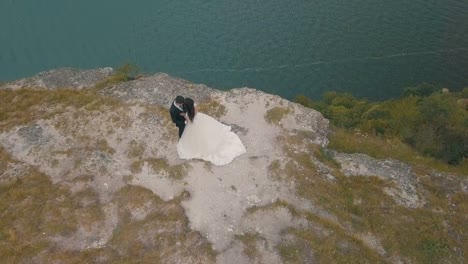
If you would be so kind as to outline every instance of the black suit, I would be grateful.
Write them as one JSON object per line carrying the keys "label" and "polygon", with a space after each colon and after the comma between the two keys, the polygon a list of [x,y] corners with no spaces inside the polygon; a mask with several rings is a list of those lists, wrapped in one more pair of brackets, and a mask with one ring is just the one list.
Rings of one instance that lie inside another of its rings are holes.
{"label": "black suit", "polygon": [[183,105],[180,107],[184,110],[182,111],[174,105],[174,100],[170,108],[170,113],[172,121],[174,122],[179,129],[179,139],[182,135],[185,127],[185,119],[181,114],[181,113],[185,113],[186,111]]}

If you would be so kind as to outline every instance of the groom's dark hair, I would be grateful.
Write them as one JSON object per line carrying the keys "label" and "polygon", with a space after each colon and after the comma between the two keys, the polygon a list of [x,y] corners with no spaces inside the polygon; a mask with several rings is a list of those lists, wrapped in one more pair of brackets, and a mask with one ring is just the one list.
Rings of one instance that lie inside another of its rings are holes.
{"label": "groom's dark hair", "polygon": [[179,95],[175,98],[175,102],[179,104],[185,103],[184,102],[184,97]]}

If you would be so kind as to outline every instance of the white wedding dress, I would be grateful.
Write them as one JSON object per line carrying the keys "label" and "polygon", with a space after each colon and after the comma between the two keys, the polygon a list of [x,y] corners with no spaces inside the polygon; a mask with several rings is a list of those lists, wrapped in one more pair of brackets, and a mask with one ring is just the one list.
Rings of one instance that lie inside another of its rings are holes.
{"label": "white wedding dress", "polygon": [[225,165],[229,163],[238,156],[246,152],[246,149],[240,139],[235,133],[231,131],[231,127],[223,124],[208,115],[198,112],[195,116],[193,121],[187,124],[181,137],[177,145],[177,150],[180,158],[185,159],[200,159],[208,161],[216,165]]}

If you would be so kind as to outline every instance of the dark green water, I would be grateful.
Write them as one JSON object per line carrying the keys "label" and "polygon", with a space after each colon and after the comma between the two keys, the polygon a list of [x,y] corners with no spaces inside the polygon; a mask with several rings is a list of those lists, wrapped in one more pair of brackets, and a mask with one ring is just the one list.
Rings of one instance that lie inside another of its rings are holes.
{"label": "dark green water", "polygon": [[398,96],[403,87],[429,82],[448,87],[453,90],[468,86],[468,0],[350,0],[291,0],[218,1],[202,0],[171,1],[167,0],[140,0],[136,1],[110,0],[93,1],[89,0],[0,0],[0,80],[6,81],[35,74],[40,71],[58,67],[90,68],[121,65],[128,62],[139,65],[145,73],[165,72],[196,82],[223,89],[246,86],[281,95],[290,99],[301,93],[317,99],[326,90],[348,91],[357,96],[380,99]]}

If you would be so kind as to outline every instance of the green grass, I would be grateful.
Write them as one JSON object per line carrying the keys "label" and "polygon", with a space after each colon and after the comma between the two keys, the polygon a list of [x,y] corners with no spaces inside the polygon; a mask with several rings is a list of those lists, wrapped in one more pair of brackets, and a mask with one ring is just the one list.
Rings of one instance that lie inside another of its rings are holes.
{"label": "green grass", "polygon": [[425,166],[432,162],[431,166],[444,169],[442,165],[437,164],[447,163],[454,167],[464,167],[463,171],[467,172],[467,151],[465,139],[468,135],[467,125],[468,113],[461,100],[467,98],[465,93],[440,93],[441,87],[428,84],[422,84],[415,87],[407,88],[405,92],[401,97],[380,102],[370,102],[365,99],[358,99],[347,93],[327,92],[320,101],[314,102],[303,96],[297,97],[297,102],[321,112],[333,125],[342,129],[355,130],[371,135],[370,138],[380,137],[382,141],[388,140],[397,145],[394,151],[399,151],[401,156],[401,141],[412,148],[413,152],[418,152],[419,156],[423,156],[439,160],[440,162],[428,161],[431,159],[423,160]]}

